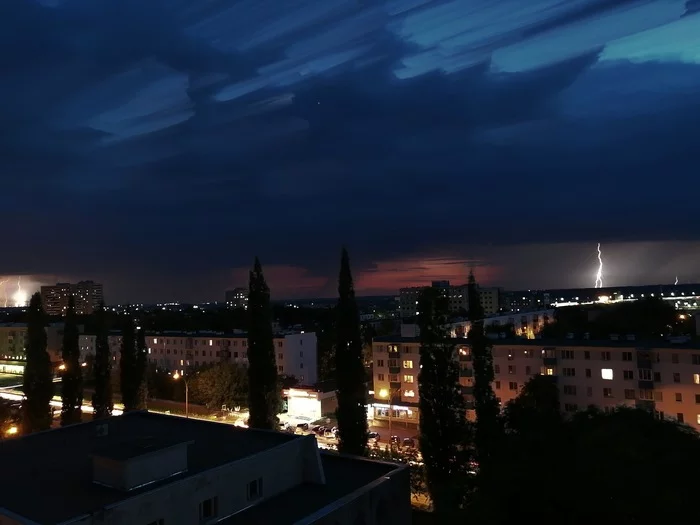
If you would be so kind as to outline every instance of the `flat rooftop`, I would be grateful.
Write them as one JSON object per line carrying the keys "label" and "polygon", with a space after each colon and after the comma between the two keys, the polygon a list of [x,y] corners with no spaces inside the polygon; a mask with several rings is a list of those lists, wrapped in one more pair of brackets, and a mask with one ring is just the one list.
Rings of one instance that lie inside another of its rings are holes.
{"label": "flat rooftop", "polygon": [[[134,412],[105,420],[85,423],[0,442],[0,462],[3,474],[0,478],[0,507],[39,523],[59,523],[74,517],[94,512],[104,507],[224,464],[229,463],[303,437],[286,433],[245,429],[226,424],[143,412]],[[112,455],[127,458],[159,448],[189,441],[194,442],[188,446],[188,471],[143,488],[126,492],[93,483],[91,455],[104,455],[106,450],[112,449]],[[97,426],[107,423],[108,429],[107,436],[98,436]]]}
{"label": "flat rooftop", "polygon": [[[607,347],[663,349],[683,349],[700,350],[700,342],[696,341],[677,343],[661,340],[655,341],[639,339],[633,340],[623,340],[622,334],[618,340],[597,340],[575,339],[526,339],[522,338],[500,339],[488,339],[493,346],[567,347]],[[399,335],[373,337],[373,343],[419,343],[420,339],[416,337],[403,337]],[[468,338],[451,338],[451,342],[456,345],[469,345]]]}
{"label": "flat rooftop", "polygon": [[326,485],[305,483],[245,511],[234,515],[219,523],[227,525],[292,525],[302,519],[318,512],[361,489],[404,467],[401,465],[358,458],[340,456],[334,453],[321,451],[320,454],[326,480]]}

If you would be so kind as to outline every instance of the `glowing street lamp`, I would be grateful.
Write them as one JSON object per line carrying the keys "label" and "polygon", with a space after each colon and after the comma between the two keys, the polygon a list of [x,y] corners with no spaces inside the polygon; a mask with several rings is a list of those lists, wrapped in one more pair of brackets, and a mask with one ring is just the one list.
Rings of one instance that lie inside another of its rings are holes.
{"label": "glowing street lamp", "polygon": [[189,394],[188,393],[188,381],[184,374],[181,374],[177,372],[175,372],[172,376],[173,379],[177,381],[178,380],[182,378],[185,384],[185,402],[186,418],[190,417],[189,416],[188,403]]}
{"label": "glowing street lamp", "polygon": [[392,417],[393,413],[392,400],[392,392],[400,392],[400,389],[392,390],[392,391],[382,388],[379,392],[379,397],[383,398],[388,400],[389,409],[388,411],[389,415],[388,419],[389,441],[389,447],[391,447],[392,431]]}
{"label": "glowing street lamp", "polygon": [[61,364],[60,366],[59,364],[58,370],[63,371],[67,370],[66,369],[66,365],[65,364]]}
{"label": "glowing street lamp", "polygon": [[17,434],[19,430],[17,426],[12,426],[7,429],[6,434],[11,435],[15,435]]}

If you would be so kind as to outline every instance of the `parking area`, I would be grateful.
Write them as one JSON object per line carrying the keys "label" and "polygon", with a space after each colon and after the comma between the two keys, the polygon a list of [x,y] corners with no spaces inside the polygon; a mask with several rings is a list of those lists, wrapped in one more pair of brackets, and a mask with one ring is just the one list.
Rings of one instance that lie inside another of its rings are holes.
{"label": "parking area", "polygon": [[14,386],[21,386],[23,382],[23,376],[14,374],[0,373],[0,388],[6,388]]}

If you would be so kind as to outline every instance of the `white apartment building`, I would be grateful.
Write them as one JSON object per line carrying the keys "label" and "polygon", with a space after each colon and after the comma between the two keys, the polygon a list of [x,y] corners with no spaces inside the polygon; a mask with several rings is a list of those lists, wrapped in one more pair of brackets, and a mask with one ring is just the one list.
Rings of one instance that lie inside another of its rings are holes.
{"label": "white apartment building", "polygon": [[[468,287],[466,284],[457,286],[449,284],[449,281],[438,281],[432,283],[432,287],[440,290],[449,300],[450,311],[455,312],[462,310],[468,311]],[[400,316],[403,318],[416,316],[418,312],[418,301],[420,293],[424,287],[400,288],[399,295],[399,302]],[[483,287],[479,287],[479,293],[485,316],[498,312],[500,305],[500,297],[503,291],[499,288],[493,287],[489,288]]]}
{"label": "white apartment building", "polygon": [[248,525],[271,524],[317,525],[339,524],[402,525],[411,522],[410,474],[406,466],[320,451],[315,437],[240,428],[221,423],[142,412],[133,413],[64,427],[19,438],[4,440],[0,449],[0,462],[11,475],[0,477],[0,523],[16,525],[59,524],[161,525],[224,524]]}
{"label": "white apartment building", "polygon": [[[556,377],[563,412],[575,412],[592,404],[606,410],[619,405],[643,407],[653,411],[660,417],[675,419],[700,430],[700,345],[659,343],[649,346],[633,340],[602,341],[568,340],[563,341],[525,340],[495,340],[492,348],[495,377],[493,388],[502,406],[516,397],[524,385],[533,375],[542,374]],[[414,423],[418,421],[418,391],[417,378],[420,363],[418,338],[393,336],[374,339],[373,345],[374,373],[374,396],[373,413],[375,418],[388,418],[390,405],[392,410],[392,417]],[[464,339],[455,339],[455,356],[460,365],[460,380],[468,405],[467,417],[474,419],[472,404],[473,373],[471,350]],[[388,397],[393,397],[391,405]]]}
{"label": "white apartment building", "polygon": [[[183,370],[187,367],[197,367],[225,361],[246,366],[248,362],[247,355],[247,336],[244,332],[236,333],[210,332],[165,332],[147,332],[146,339],[150,362],[160,367],[172,370]],[[282,332],[275,335],[274,342],[278,373],[295,377],[304,385],[313,385],[318,381],[317,362],[317,341],[316,334],[312,332]],[[83,335],[80,341],[82,358],[95,353],[95,335]],[[121,346],[121,336],[113,332],[108,338],[114,364],[118,365]]]}

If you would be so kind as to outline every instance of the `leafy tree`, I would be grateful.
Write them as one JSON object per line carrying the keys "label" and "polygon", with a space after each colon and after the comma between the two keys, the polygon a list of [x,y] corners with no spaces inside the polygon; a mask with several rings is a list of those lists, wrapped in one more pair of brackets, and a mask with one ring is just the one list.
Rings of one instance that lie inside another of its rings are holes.
{"label": "leafy tree", "polygon": [[112,416],[113,407],[112,386],[111,381],[112,359],[110,353],[109,338],[109,332],[104,302],[102,302],[99,306],[95,313],[96,342],[94,364],[93,371],[94,369],[95,388],[92,400],[93,412],[93,419],[99,419]]}
{"label": "leafy tree", "polygon": [[441,296],[435,288],[426,288],[420,293],[418,322],[420,330],[420,372],[418,376],[420,419],[420,448],[425,466],[426,483],[432,498],[435,512],[441,515],[448,515],[461,507],[467,490],[468,440],[468,429],[466,421],[466,405],[459,381],[459,368],[455,353],[455,348],[447,328],[448,310],[447,299]]}
{"label": "leafy tree", "polygon": [[342,249],[338,288],[339,296],[336,321],[336,370],[338,437],[338,449],[341,453],[364,455],[367,449],[368,431],[366,401],[365,369],[363,362],[363,350],[358,308],[356,300],[347,249]]}
{"label": "leafy tree", "polygon": [[375,442],[369,449],[369,457],[377,460],[408,464],[409,465],[411,480],[411,491],[413,502],[419,505],[428,506],[431,504],[430,495],[426,482],[425,466],[420,457],[419,451],[415,448],[401,449],[394,444],[384,448],[380,447],[379,442]]}
{"label": "leafy tree", "polygon": [[507,431],[528,437],[537,436],[545,436],[561,425],[562,421],[560,406],[559,392],[556,381],[556,376],[536,375],[530,378],[516,398],[506,404],[503,415]]}
{"label": "leafy tree", "polygon": [[192,399],[211,408],[219,409],[223,404],[230,408],[246,404],[248,393],[248,376],[245,368],[231,363],[219,363],[199,371],[190,381],[190,391]]}
{"label": "leafy tree", "polygon": [[61,396],[62,400],[61,421],[62,426],[80,423],[81,415],[83,396],[83,380],[80,360],[79,331],[75,309],[75,298],[71,295],[65,317],[62,350],[63,369],[61,376]]}
{"label": "leafy tree", "polygon": [[274,346],[270,300],[270,290],[264,277],[260,261],[256,256],[253,269],[250,273],[248,303],[248,366],[249,389],[248,401],[250,417],[249,424],[250,428],[267,429],[276,429],[278,422],[277,414],[280,406],[280,393],[278,389],[277,369]]}
{"label": "leafy tree", "polygon": [[500,408],[492,386],[494,379],[493,359],[490,342],[484,333],[484,314],[480,299],[479,290],[473,272],[470,272],[468,283],[468,297],[470,328],[468,339],[471,349],[473,362],[474,376],[473,396],[476,416],[475,437],[474,441],[481,474],[484,475],[488,470],[488,463],[497,451],[502,431],[499,420]]}
{"label": "leafy tree", "polygon": [[[529,424],[506,435],[501,454],[493,464],[494,475],[499,481],[480,488],[470,515],[474,522],[486,522],[496,525],[526,521],[545,523],[589,524],[601,520],[612,523],[692,523],[696,520],[694,508],[686,502],[692,501],[700,488],[700,481],[686,474],[700,469],[700,438],[695,431],[674,421],[660,420],[641,409],[620,408],[607,414],[593,408],[579,413],[544,432]],[[526,409],[540,411],[540,417],[551,410],[550,402],[533,406],[531,401],[522,401]],[[520,424],[516,422],[508,422],[507,427],[516,428]],[[653,493],[653,505],[648,499]]]}
{"label": "leafy tree", "polygon": [[120,363],[120,389],[125,411],[139,410],[141,407],[140,397],[141,383],[138,366],[138,357],[134,319],[130,315],[126,315],[123,320],[122,327],[122,337]]}
{"label": "leafy tree", "polygon": [[22,433],[26,434],[50,428],[52,420],[50,402],[53,396],[53,376],[50,358],[47,351],[46,316],[42,306],[41,296],[38,291],[31,298],[27,313],[26,360],[23,381],[23,390],[25,398],[22,405]]}

